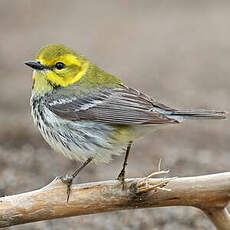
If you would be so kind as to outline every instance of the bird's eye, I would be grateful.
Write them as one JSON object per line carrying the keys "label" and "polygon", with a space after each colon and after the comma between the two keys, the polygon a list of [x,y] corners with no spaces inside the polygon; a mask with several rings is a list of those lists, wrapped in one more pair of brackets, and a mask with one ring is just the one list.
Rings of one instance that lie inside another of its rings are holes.
{"label": "bird's eye", "polygon": [[63,69],[65,66],[65,64],[61,62],[57,62],[55,65],[55,67],[59,70]]}

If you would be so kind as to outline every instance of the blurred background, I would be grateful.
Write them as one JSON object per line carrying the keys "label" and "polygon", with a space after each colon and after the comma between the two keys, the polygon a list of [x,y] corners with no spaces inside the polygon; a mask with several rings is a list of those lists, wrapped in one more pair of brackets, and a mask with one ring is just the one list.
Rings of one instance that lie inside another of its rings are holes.
{"label": "blurred background", "polygon": [[[170,106],[183,109],[194,108],[203,108],[230,111],[229,91],[230,87],[230,26],[229,1],[191,1],[181,0],[167,1],[139,0],[95,1],[90,0],[48,1],[43,0],[37,1],[24,0],[16,1],[0,0],[0,131],[0,196],[14,194],[41,188],[59,175],[70,172],[80,163],[72,162],[61,155],[53,152],[34,127],[31,117],[29,103],[32,81],[32,72],[23,62],[34,57],[39,48],[50,43],[62,43],[80,52],[105,70],[122,78],[127,85],[137,88]],[[229,171],[230,154],[229,145],[229,131],[230,119],[218,121],[188,121],[176,127],[164,128],[136,142],[131,154],[128,167],[128,177],[142,177],[157,169],[158,161],[162,158],[162,167],[171,170],[170,176],[192,176]],[[18,230],[47,229],[63,229],[128,230],[151,229],[164,230],[179,229],[184,230],[215,229],[198,209],[187,207],[171,207],[140,210],[121,211],[33,223],[9,228]],[[117,177],[124,157],[115,157],[111,164],[90,165],[81,173],[76,182],[87,182],[111,179]]]}

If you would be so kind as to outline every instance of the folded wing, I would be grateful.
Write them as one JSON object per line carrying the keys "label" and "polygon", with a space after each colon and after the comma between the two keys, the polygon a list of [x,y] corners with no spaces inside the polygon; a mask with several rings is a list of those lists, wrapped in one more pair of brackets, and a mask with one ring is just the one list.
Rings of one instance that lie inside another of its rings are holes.
{"label": "folded wing", "polygon": [[61,95],[54,94],[49,96],[46,100],[46,106],[54,113],[64,119],[75,121],[91,121],[122,125],[134,125],[157,124],[175,123],[179,122],[175,119],[170,118],[154,109],[155,108],[174,111],[168,107],[153,101],[151,98],[135,90],[122,85],[121,88],[108,88],[102,89],[97,92],[88,94],[84,94],[80,97]]}

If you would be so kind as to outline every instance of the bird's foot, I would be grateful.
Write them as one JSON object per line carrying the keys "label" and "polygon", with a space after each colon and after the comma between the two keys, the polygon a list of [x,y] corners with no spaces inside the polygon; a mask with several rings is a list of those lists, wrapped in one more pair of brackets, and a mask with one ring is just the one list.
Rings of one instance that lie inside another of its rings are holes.
{"label": "bird's foot", "polygon": [[70,175],[64,175],[66,176],[61,176],[60,179],[63,183],[67,185],[67,203],[68,203],[70,196],[71,188],[74,177],[73,175],[69,176]]}
{"label": "bird's foot", "polygon": [[116,179],[119,180],[122,186],[122,190],[124,190],[125,186],[125,171],[123,168]]}
{"label": "bird's foot", "polygon": [[78,168],[74,171],[72,175],[69,176],[69,175],[64,176],[60,177],[60,179],[63,183],[67,185],[67,203],[68,203],[70,196],[71,188],[73,180],[86,165],[90,163],[93,159],[91,156],[90,158],[89,158]]}

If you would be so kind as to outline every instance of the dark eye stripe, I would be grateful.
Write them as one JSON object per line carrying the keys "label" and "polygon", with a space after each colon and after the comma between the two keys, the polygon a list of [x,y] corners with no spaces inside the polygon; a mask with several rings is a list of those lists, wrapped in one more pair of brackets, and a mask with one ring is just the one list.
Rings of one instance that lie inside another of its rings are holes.
{"label": "dark eye stripe", "polygon": [[55,65],[55,67],[59,70],[63,69],[65,66],[65,64],[61,62],[57,62]]}

